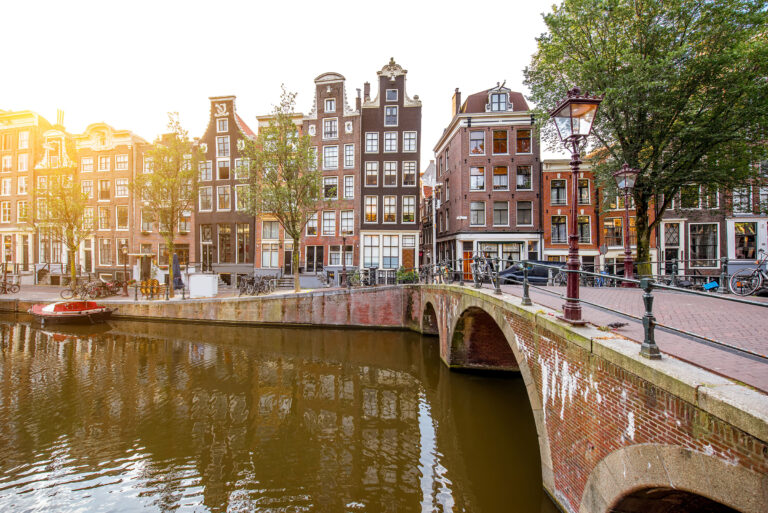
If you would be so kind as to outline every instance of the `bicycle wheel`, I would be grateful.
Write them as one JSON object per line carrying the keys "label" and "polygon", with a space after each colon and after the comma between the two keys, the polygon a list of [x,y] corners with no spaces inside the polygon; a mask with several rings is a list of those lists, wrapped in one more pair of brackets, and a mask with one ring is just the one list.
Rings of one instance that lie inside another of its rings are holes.
{"label": "bicycle wheel", "polygon": [[72,299],[75,295],[75,290],[69,288],[65,288],[60,291],[60,297],[63,299],[67,300]]}
{"label": "bicycle wheel", "polygon": [[561,272],[563,271],[558,271],[558,272],[553,279],[553,281],[554,285],[558,286],[562,286],[566,285],[567,281],[566,273]]}
{"label": "bicycle wheel", "polygon": [[742,269],[731,276],[729,283],[730,289],[734,294],[745,296],[752,295],[755,291],[759,289],[762,284],[762,277],[758,269]]}
{"label": "bicycle wheel", "polygon": [[12,294],[18,293],[20,290],[20,286],[17,284],[14,284],[10,285],[9,289]]}

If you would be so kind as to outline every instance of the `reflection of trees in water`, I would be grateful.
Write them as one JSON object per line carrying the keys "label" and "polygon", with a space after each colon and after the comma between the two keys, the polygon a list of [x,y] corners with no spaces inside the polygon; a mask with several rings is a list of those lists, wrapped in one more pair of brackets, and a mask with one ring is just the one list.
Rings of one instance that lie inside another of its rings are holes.
{"label": "reflection of trees in water", "polygon": [[41,456],[65,436],[73,465],[82,465],[79,472],[99,472],[107,461],[116,462],[130,454],[144,453],[143,462],[131,466],[143,495],[165,510],[190,501],[182,496],[195,490],[210,510],[313,506],[323,510],[341,510],[346,503],[359,502],[376,511],[403,511],[420,502],[418,401],[420,392],[421,352],[412,335],[394,332],[384,334],[342,330],[278,330],[141,323],[118,323],[112,331],[93,335],[62,335],[34,329],[22,323],[1,323],[0,330],[2,357],[0,364],[0,450],[6,456],[0,464],[0,473]]}

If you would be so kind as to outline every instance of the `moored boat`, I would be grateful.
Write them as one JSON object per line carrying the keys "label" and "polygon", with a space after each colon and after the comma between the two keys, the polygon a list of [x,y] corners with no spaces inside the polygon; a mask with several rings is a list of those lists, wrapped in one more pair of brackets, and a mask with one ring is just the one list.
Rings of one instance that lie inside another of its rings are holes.
{"label": "moored boat", "polygon": [[103,321],[109,318],[116,309],[103,306],[93,301],[62,301],[49,304],[36,304],[27,311],[31,314],[44,325],[52,323],[91,323]]}

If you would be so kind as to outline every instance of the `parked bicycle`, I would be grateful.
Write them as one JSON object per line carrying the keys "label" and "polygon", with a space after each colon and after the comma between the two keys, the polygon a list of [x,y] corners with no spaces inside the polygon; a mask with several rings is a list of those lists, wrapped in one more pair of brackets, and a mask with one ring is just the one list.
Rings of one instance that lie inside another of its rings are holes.
{"label": "parked bicycle", "polygon": [[753,268],[748,268],[740,270],[731,276],[729,283],[730,290],[735,294],[743,296],[748,296],[753,294],[762,288],[764,283],[768,282],[768,274],[765,270],[766,263],[768,260],[768,253],[761,249],[757,252],[761,257],[756,261],[757,266]]}
{"label": "parked bicycle", "polygon": [[251,275],[241,277],[238,287],[239,295],[251,295],[264,294],[272,292],[276,289],[276,279],[272,276],[259,276],[251,274]]}
{"label": "parked bicycle", "polygon": [[7,294],[9,293],[14,294],[19,292],[20,286],[17,284],[6,281],[2,281],[4,282],[0,282],[0,294]]}

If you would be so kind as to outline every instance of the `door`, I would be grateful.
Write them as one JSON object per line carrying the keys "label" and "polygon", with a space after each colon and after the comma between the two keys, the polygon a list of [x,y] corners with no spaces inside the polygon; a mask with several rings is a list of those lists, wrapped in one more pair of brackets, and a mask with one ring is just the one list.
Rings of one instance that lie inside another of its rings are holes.
{"label": "door", "polygon": [[293,251],[291,250],[284,250],[284,275],[292,275],[293,273],[292,269]]}
{"label": "door", "polygon": [[203,252],[202,256],[203,272],[210,271],[212,270],[213,254],[213,246],[210,244],[204,244],[202,247]]}
{"label": "door", "polygon": [[29,237],[26,235],[22,235],[22,267],[24,271],[29,271]]}
{"label": "door", "polygon": [[311,273],[319,272],[323,270],[323,266],[324,246],[306,246],[306,272]]}
{"label": "door", "polygon": [[85,272],[91,272],[92,268],[92,250],[90,249],[85,249],[84,252]]}
{"label": "door", "polygon": [[471,268],[472,263],[473,253],[471,250],[463,250],[463,260],[462,262],[464,277],[465,280],[472,280],[472,266]]}
{"label": "door", "polygon": [[415,267],[415,250],[412,248],[403,248],[402,252],[403,256],[403,266],[407,269],[411,269]]}
{"label": "door", "polygon": [[684,267],[681,262],[680,233],[680,223],[666,223],[663,225],[664,249],[664,274],[668,275],[673,274],[674,262],[678,260],[678,274],[682,274]]}

